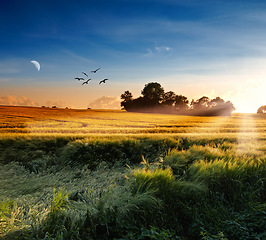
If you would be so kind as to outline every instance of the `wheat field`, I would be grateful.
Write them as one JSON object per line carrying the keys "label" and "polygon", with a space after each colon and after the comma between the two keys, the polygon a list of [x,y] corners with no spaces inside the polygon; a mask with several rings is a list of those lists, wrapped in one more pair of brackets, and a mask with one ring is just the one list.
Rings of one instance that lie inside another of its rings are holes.
{"label": "wheat field", "polygon": [[72,136],[111,135],[156,135],[164,134],[201,137],[255,138],[260,141],[265,141],[266,137],[266,119],[265,114],[246,114],[236,113],[229,117],[224,116],[220,117],[184,116],[180,115],[137,113],[132,113],[120,110],[83,110],[51,108],[19,107],[12,107],[0,106],[0,133],[2,137],[17,136],[59,136],[57,135]]}
{"label": "wheat field", "polygon": [[264,239],[265,235],[263,224],[265,217],[266,130],[266,114],[244,114],[236,113],[229,117],[210,117],[139,113],[132,113],[120,110],[68,109],[0,106],[0,239],[145,239]]}

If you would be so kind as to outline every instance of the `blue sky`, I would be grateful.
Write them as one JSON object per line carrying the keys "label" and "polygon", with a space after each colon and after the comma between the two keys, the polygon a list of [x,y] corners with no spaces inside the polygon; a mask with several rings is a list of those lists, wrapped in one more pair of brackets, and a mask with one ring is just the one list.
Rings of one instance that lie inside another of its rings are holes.
{"label": "blue sky", "polygon": [[[266,104],[265,90],[266,86],[266,2],[262,0],[247,1],[209,0],[115,0],[111,1],[95,0],[56,1],[44,0],[11,0],[1,3],[0,14],[0,104],[53,105],[85,108],[89,106],[110,108],[119,107],[119,96],[126,90],[130,90],[134,97],[138,97],[145,84],[154,81],[161,83],[165,90],[185,95],[191,100],[205,95],[211,98],[219,96],[234,103],[238,111],[256,111],[258,107]],[[89,73],[98,67],[102,68],[95,74],[89,74],[92,80],[88,85],[83,86],[73,78],[82,76],[82,71]],[[30,61],[39,61],[42,69],[38,71]],[[98,82],[104,78],[109,78],[105,85],[99,85]]]}

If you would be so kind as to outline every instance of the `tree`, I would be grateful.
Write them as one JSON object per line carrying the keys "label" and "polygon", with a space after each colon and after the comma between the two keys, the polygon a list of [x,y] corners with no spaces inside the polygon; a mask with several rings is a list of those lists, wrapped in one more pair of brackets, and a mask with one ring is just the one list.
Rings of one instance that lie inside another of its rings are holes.
{"label": "tree", "polygon": [[124,94],[121,94],[121,99],[124,99],[124,101],[129,101],[133,99],[133,96],[131,92],[127,91],[125,91]]}
{"label": "tree", "polygon": [[218,97],[215,98],[210,100],[208,97],[204,96],[199,99],[195,101],[193,99],[191,103],[191,108],[190,113],[193,115],[212,116],[230,116],[233,110],[234,111],[235,110],[234,105],[229,101],[225,102],[222,98]]}
{"label": "tree", "polygon": [[174,104],[176,100],[176,95],[173,91],[169,91],[164,94],[162,103],[167,106],[172,107]]}
{"label": "tree", "polygon": [[188,109],[188,105],[189,101],[188,101],[187,97],[186,97],[182,95],[176,95],[175,100],[175,106],[176,110],[181,111],[187,110]]}
{"label": "tree", "polygon": [[146,84],[144,88],[141,92],[141,93],[143,96],[145,105],[149,107],[150,106],[154,106],[158,105],[162,102],[164,95],[164,90],[160,84],[156,82],[153,82]]}
{"label": "tree", "polygon": [[[121,96],[122,101],[121,103],[121,107],[128,111],[139,112],[167,113],[194,115],[209,116],[230,116],[235,109],[233,104],[229,101],[225,102],[222,98],[218,97],[210,100],[206,95],[196,100],[192,99],[189,107],[189,101],[186,96],[180,95],[176,95],[173,91],[169,91],[165,93],[163,87],[159,83],[155,82],[150,82],[144,86],[144,88],[141,92],[142,96],[134,99],[131,92],[125,91]],[[266,106],[262,106],[257,112],[266,112]]]}
{"label": "tree", "polygon": [[130,105],[133,100],[133,96],[131,92],[127,91],[125,91],[124,94],[121,94],[121,99],[123,99],[123,101],[121,103],[121,107],[122,107],[126,110],[128,110],[130,107]]}
{"label": "tree", "polygon": [[[211,108],[212,114],[209,115],[213,115],[218,116],[216,115],[223,116],[230,116],[231,114],[235,109],[235,108],[232,102],[229,101],[222,103],[221,102],[215,106]],[[223,100],[222,98],[221,100]]]}
{"label": "tree", "polygon": [[219,97],[217,97],[213,99],[208,102],[208,106],[211,107],[216,107],[225,103],[225,101]]}
{"label": "tree", "polygon": [[193,110],[197,110],[200,111],[200,110],[208,108],[208,103],[210,100],[208,97],[204,96],[199,99],[195,101],[193,100],[192,99],[191,106]]}
{"label": "tree", "polygon": [[266,105],[264,105],[260,107],[257,111],[257,113],[266,113]]}

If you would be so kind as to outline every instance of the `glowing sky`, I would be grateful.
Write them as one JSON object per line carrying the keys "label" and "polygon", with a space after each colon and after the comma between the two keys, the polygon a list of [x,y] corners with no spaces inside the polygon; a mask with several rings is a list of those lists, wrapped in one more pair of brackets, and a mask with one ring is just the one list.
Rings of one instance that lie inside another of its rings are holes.
{"label": "glowing sky", "polygon": [[[96,107],[112,108],[119,107],[119,96],[126,90],[132,91],[134,97],[138,97],[145,84],[149,82],[159,82],[166,90],[187,96],[189,100],[207,96],[211,98],[219,96],[226,100],[231,100],[239,112],[255,112],[262,105],[266,105],[266,1],[262,0],[149,0],[69,0],[10,0],[1,2],[0,17],[0,104],[48,106],[73,107],[79,108]],[[87,85],[83,85],[73,78],[82,76],[82,71],[87,72],[93,80]],[[39,73],[31,61],[36,60],[42,65]],[[105,84],[98,84],[102,78],[110,78]],[[95,74],[89,73],[98,67],[102,68]]]}

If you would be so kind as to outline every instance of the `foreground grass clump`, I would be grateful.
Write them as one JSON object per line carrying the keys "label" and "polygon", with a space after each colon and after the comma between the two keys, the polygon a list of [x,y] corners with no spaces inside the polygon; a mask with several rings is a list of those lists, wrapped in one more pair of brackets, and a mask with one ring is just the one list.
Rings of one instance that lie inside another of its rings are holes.
{"label": "foreground grass clump", "polygon": [[170,165],[176,175],[184,179],[189,179],[204,182],[212,193],[221,193],[228,202],[235,207],[242,207],[241,201],[244,200],[243,204],[247,202],[247,198],[251,202],[261,201],[266,198],[265,191],[265,185],[266,159],[265,155],[259,156],[236,155],[233,151],[225,151],[211,147],[193,146],[187,151],[178,152],[174,150],[170,152],[164,161],[164,165]]}
{"label": "foreground grass clump", "polygon": [[[16,199],[15,202],[1,201],[1,233],[4,239],[165,239],[264,239],[265,235],[266,210],[265,197],[265,178],[266,174],[265,154],[253,156],[237,153],[231,143],[194,145],[180,151],[178,147],[169,150],[167,154],[158,158],[153,158],[153,162],[149,163],[147,158],[141,157],[142,164],[133,166],[127,169],[121,168],[125,163],[108,164],[99,161],[99,166],[90,170],[83,160],[66,166],[61,160],[62,156],[55,158],[53,164],[38,172],[30,173],[30,169],[21,164],[24,174],[32,174],[41,181],[45,181],[47,175],[54,180],[60,176],[62,185],[57,184],[56,188],[47,186],[45,194],[51,197],[44,199],[45,203],[36,204],[36,197],[27,204]],[[96,188],[96,182],[92,182],[92,177],[103,183]],[[113,174],[117,170],[125,169],[119,178],[117,174]],[[65,144],[65,148],[64,159],[68,154],[69,146]],[[88,147],[82,142],[76,142],[80,147]],[[58,175],[60,170],[66,172],[62,175]],[[68,162],[73,161],[73,157],[69,157]]]}
{"label": "foreground grass clump", "polygon": [[166,154],[167,150],[173,148],[178,147],[178,149],[187,149],[196,142],[195,141],[180,137],[173,138],[171,137],[167,138],[157,137],[152,138],[142,137],[130,139],[131,138],[121,137],[120,139],[114,138],[98,139],[100,138],[84,139],[64,137],[58,137],[54,138],[48,137],[23,138],[0,139],[0,149],[1,153],[0,158],[0,163],[5,164],[12,162],[18,162],[27,168],[32,172],[39,172],[54,165],[67,164],[73,165],[78,164],[86,165],[89,169],[94,170],[103,161],[109,164],[110,166],[119,163],[136,164],[142,162],[142,156],[148,157],[151,161],[155,161]]}

